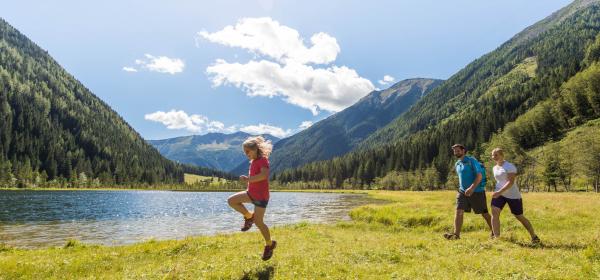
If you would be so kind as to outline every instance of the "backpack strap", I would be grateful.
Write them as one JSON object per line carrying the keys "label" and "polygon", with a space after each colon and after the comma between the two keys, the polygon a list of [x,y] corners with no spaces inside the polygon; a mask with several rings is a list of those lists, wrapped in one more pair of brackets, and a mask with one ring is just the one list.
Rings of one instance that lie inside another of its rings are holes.
{"label": "backpack strap", "polygon": [[474,173],[475,173],[476,175],[477,171],[475,167],[475,164],[478,164],[474,158],[470,157],[468,157],[468,158],[471,163],[471,168],[472,168]]}

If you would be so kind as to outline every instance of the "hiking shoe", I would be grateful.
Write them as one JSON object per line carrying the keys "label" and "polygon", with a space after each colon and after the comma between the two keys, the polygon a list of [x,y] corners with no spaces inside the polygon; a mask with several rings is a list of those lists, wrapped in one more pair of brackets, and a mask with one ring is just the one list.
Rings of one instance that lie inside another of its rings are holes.
{"label": "hiking shoe", "polygon": [[241,229],[242,232],[248,231],[252,226],[254,222],[254,217],[252,214],[252,217],[248,219],[244,218],[244,224]]}
{"label": "hiking shoe", "polygon": [[541,242],[540,238],[536,235],[532,238],[532,241],[530,241],[534,244],[540,244]]}
{"label": "hiking shoe", "polygon": [[442,236],[445,238],[449,240],[455,240],[460,239],[460,236],[457,235],[453,233],[446,233]]}
{"label": "hiking shoe", "polygon": [[272,257],[274,249],[276,248],[277,242],[274,240],[273,239],[271,246],[265,246],[264,251],[262,256],[262,260],[266,261],[270,259]]}

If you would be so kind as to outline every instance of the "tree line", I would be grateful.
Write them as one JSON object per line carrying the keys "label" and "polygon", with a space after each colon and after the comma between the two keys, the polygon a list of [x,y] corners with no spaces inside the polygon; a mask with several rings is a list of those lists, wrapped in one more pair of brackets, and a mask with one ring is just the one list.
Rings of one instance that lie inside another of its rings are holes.
{"label": "tree line", "polygon": [[511,41],[470,64],[424,98],[390,125],[366,140],[361,149],[331,160],[310,163],[299,168],[285,170],[272,177],[282,184],[300,184],[309,187],[319,182],[325,182],[331,188],[341,188],[350,185],[361,188],[402,186],[411,181],[432,189],[454,187],[453,162],[450,146],[455,143],[462,143],[471,148],[471,153],[479,158],[487,158],[486,145],[494,135],[500,134],[503,128],[523,115],[522,124],[506,127],[517,146],[522,150],[528,150],[550,141],[557,141],[570,129],[598,117],[597,111],[599,82],[597,76],[598,41],[597,36],[600,29],[600,8],[596,5],[579,12],[538,36],[517,44]]}
{"label": "tree line", "polygon": [[184,172],[210,176],[230,177],[228,173],[176,163],[164,158],[114,111],[62,68],[44,51],[7,23],[0,18],[0,187],[21,187],[40,186],[69,187],[141,184],[145,185],[182,183]]}

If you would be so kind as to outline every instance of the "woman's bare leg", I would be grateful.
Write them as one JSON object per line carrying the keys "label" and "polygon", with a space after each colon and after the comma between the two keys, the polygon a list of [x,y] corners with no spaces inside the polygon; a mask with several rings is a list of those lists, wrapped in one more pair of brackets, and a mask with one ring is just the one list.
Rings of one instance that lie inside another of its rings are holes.
{"label": "woman's bare leg", "polygon": [[228,204],[235,210],[240,213],[247,219],[248,219],[253,216],[252,215],[243,204],[244,203],[251,203],[251,199],[250,198],[245,191],[244,191],[231,195],[228,199]]}
{"label": "woman's bare leg", "polygon": [[494,237],[498,238],[500,235],[500,219],[499,217],[502,210],[503,209],[497,208],[499,207],[492,206],[492,229]]}
{"label": "woman's bare leg", "polygon": [[266,211],[266,208],[260,207],[255,207],[254,216],[254,222],[255,224],[259,229],[262,235],[265,240],[267,246],[271,246],[272,243],[271,240],[270,232],[268,227],[264,222],[264,215]]}
{"label": "woman's bare leg", "polygon": [[522,215],[515,215],[515,216],[527,230],[533,239],[536,235],[532,226],[528,219]]}

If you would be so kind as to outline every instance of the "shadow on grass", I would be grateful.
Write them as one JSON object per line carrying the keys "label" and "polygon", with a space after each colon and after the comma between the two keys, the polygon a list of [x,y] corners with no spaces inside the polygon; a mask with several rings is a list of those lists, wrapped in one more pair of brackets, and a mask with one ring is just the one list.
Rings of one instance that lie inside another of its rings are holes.
{"label": "shadow on grass", "polygon": [[587,248],[587,245],[576,243],[556,243],[550,242],[550,243],[542,241],[541,243],[537,243],[527,242],[511,238],[506,240],[517,245],[525,248],[540,249],[549,249],[572,250],[582,250]]}
{"label": "shadow on grass", "polygon": [[0,242],[0,253],[5,252],[9,252],[13,250],[13,247],[11,246]]}
{"label": "shadow on grass", "polygon": [[239,279],[242,280],[248,280],[253,279],[266,280],[274,278],[275,268],[271,265],[268,266],[260,268],[249,272],[245,272],[243,276]]}

